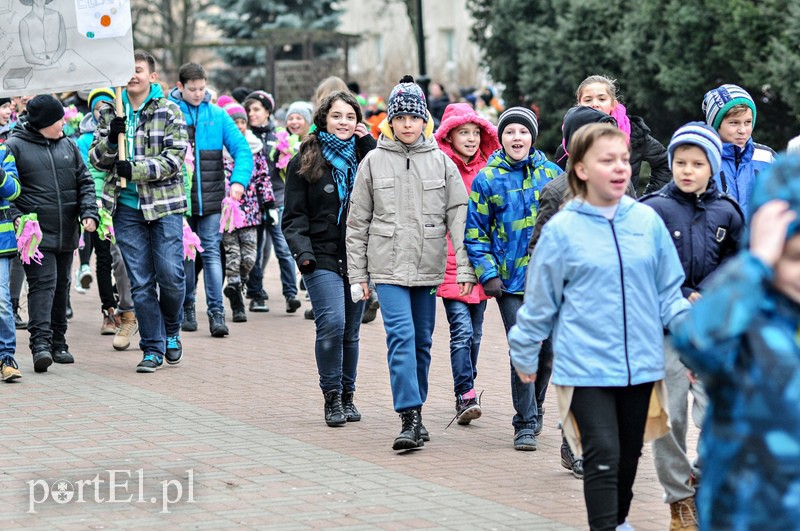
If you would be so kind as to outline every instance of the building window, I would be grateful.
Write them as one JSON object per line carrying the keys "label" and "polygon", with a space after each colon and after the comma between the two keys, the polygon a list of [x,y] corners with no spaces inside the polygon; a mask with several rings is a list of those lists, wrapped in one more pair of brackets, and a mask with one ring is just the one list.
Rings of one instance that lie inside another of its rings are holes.
{"label": "building window", "polygon": [[441,35],[442,41],[444,46],[445,58],[447,62],[452,62],[456,60],[456,54],[455,31],[452,29],[441,29]]}

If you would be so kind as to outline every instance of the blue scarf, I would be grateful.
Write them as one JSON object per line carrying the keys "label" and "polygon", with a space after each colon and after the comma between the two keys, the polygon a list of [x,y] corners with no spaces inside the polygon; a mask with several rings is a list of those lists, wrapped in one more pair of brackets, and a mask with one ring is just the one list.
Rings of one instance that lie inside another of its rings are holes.
{"label": "blue scarf", "polygon": [[349,198],[353,188],[358,163],[356,155],[356,140],[355,135],[346,141],[340,139],[333,134],[320,130],[317,134],[320,141],[323,156],[332,166],[332,174],[337,186],[340,203],[337,224],[341,221],[341,217],[349,202]]}

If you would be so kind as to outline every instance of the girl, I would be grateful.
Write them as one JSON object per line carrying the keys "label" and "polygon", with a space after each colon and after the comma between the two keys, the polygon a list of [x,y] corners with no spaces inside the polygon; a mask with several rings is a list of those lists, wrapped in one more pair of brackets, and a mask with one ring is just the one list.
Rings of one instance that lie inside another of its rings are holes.
{"label": "girl", "polygon": [[[576,91],[577,104],[594,108],[608,114],[616,119],[619,129],[625,133],[631,152],[630,163],[632,167],[632,173],[631,180],[634,188],[638,191],[638,187],[641,165],[642,161],[647,161],[651,169],[650,180],[644,190],[644,194],[657,191],[672,180],[667,154],[665,147],[650,135],[650,130],[640,116],[628,116],[626,108],[618,99],[616,81],[601,75],[592,75],[583,80]],[[567,147],[563,145],[560,150]],[[560,158],[558,152],[556,158]]]}
{"label": "girl", "polygon": [[[641,452],[651,397],[655,385],[659,402],[650,409],[661,412],[664,371],[663,329],[690,306],[681,292],[684,274],[671,237],[656,212],[625,195],[631,172],[626,135],[610,124],[590,124],[579,129],[570,140],[568,180],[574,198],[546,224],[533,252],[526,287],[524,304],[509,335],[512,360],[522,382],[536,381],[540,344],[552,331],[555,353],[552,380],[557,389],[563,427],[576,455],[583,455],[585,501],[591,530],[612,530],[626,521],[632,498],[632,488]],[[666,415],[662,414],[663,426],[648,426],[647,437],[666,433]]]}
{"label": "girl", "polygon": [[311,105],[305,102],[299,101],[292,103],[287,111],[286,120],[286,128],[290,134],[295,135],[301,140],[308,134],[311,126],[312,118],[312,114]]}
{"label": "girl", "polygon": [[[480,286],[476,287],[469,296],[461,297],[456,279],[457,274],[456,257],[452,242],[448,239],[448,255],[444,281],[437,290],[437,295],[442,297],[450,328],[450,350],[458,424],[465,425],[481,416],[481,410],[474,387],[484,314],[488,297]],[[491,154],[500,147],[494,126],[479,115],[466,103],[449,104],[444,110],[439,128],[435,136],[441,150],[456,164],[466,188],[470,190],[475,176],[486,164]]]}
{"label": "girl", "polygon": [[432,135],[433,123],[426,106],[424,93],[411,76],[405,76],[391,93],[377,149],[368,155],[360,167],[348,219],[347,240],[348,267],[351,285],[360,284],[366,301],[370,296],[369,278],[373,281],[382,303],[383,321],[387,336],[388,358],[394,406],[402,420],[401,432],[392,444],[395,451],[419,448],[430,438],[421,421],[421,408],[427,398],[429,366],[436,307],[435,289],[443,280],[447,257],[446,235],[449,230],[456,256],[459,296],[468,296],[476,280],[463,246],[467,197],[463,182],[454,163],[439,150]]}
{"label": "girl", "polygon": [[324,415],[328,426],[343,426],[349,421],[359,421],[361,416],[353,402],[359,349],[359,332],[363,310],[363,301],[352,301],[347,274],[347,260],[345,246],[345,221],[359,161],[375,146],[375,142],[361,122],[360,106],[350,92],[332,92],[323,102],[313,118],[317,129],[302,142],[298,155],[288,164],[283,231],[301,272],[315,311],[316,339],[315,352],[321,388],[325,398]]}

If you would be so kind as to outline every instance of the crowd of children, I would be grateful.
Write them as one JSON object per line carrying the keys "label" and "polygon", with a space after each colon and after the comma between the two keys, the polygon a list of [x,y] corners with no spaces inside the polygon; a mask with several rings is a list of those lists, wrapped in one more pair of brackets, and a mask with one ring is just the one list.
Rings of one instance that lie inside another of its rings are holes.
{"label": "crowd of children", "polygon": [[[269,311],[262,274],[274,247],[288,313],[299,310],[297,269],[308,292],[316,332],[315,355],[327,426],[342,426],[362,418],[354,402],[361,323],[380,306],[385,330],[393,405],[402,422],[393,450],[415,450],[431,440],[423,421],[438,294],[450,325],[450,351],[457,424],[466,425],[483,415],[476,382],[486,300],[496,298],[509,343],[514,450],[536,451],[548,385],[554,384],[563,436],[561,463],[582,480],[590,529],[633,529],[627,519],[642,445],[652,439],[656,470],[671,511],[670,529],[793,528],[800,517],[798,460],[800,444],[798,396],[800,305],[800,160],[793,154],[775,163],[775,151],[752,140],[758,110],[752,97],[738,85],[725,84],[710,90],[697,103],[704,120],[679,127],[666,148],[651,136],[643,118],[627,114],[613,79],[592,74],[578,86],[553,163],[537,145],[538,115],[528,107],[511,107],[497,114],[495,125],[470,103],[447,103],[442,85],[433,87],[431,101],[409,75],[386,98],[358,99],[339,78],[324,79],[311,101],[288,104],[284,130],[275,121],[276,101],[267,91],[242,89],[213,99],[202,65],[184,64],[175,89],[164,91],[151,54],[137,50],[133,77],[119,96],[103,86],[85,94],[85,117],[75,129],[77,143],[65,137],[65,104],[50,95],[0,100],[0,372],[4,381],[19,381],[15,328],[27,328],[35,373],[75,360],[66,338],[74,250],[84,247],[75,287],[84,293],[92,280],[88,255],[95,251],[102,316],[101,334],[114,335],[113,347],[126,350],[137,331],[143,358],[135,370],[148,373],[185,359],[180,333],[198,330],[193,290],[203,274],[210,335],[229,336],[222,295],[229,300],[233,323],[247,321],[246,296],[252,313]],[[698,460],[686,449],[690,393],[693,421],[702,431]],[[28,321],[18,314],[23,271],[28,283]],[[642,160],[651,166],[646,185],[638,179]]]}

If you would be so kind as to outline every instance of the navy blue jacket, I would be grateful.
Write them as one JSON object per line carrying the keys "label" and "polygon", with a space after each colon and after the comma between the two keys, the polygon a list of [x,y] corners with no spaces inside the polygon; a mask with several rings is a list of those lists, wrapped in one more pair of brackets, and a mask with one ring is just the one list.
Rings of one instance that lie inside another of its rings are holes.
{"label": "navy blue jacket", "polygon": [[673,240],[685,273],[685,280],[681,289],[685,297],[705,288],[709,276],[725,261],[737,253],[745,224],[742,210],[732,197],[721,192],[712,178],[705,193],[699,195],[683,193],[673,181],[657,192],[642,197],[640,201],[653,208],[663,220]]}

